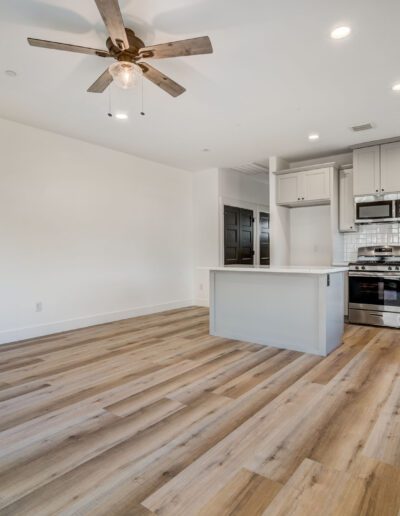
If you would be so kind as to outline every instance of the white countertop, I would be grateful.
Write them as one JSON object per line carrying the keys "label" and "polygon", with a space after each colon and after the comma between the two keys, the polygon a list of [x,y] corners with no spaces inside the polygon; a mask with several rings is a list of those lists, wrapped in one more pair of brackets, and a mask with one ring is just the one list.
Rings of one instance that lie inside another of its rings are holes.
{"label": "white countertop", "polygon": [[215,271],[240,272],[257,272],[275,274],[299,274],[322,275],[327,274],[342,273],[347,271],[348,267],[309,266],[286,266],[278,267],[260,266],[237,265],[233,266],[207,267],[201,268],[206,270]]}

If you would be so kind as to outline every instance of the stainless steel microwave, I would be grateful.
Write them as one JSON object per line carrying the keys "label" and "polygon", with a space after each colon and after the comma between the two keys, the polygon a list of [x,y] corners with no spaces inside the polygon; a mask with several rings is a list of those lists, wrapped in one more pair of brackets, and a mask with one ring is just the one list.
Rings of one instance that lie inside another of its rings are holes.
{"label": "stainless steel microwave", "polygon": [[374,200],[372,201],[356,202],[355,206],[356,210],[356,223],[358,224],[392,222],[400,221],[400,200]]}

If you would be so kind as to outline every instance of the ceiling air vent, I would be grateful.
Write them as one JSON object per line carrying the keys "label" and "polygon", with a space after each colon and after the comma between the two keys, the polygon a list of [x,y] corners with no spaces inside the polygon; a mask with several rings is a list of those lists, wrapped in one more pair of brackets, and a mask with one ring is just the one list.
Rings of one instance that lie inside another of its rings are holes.
{"label": "ceiling air vent", "polygon": [[373,128],[373,125],[370,123],[365,123],[367,124],[363,124],[354,126],[351,127],[351,130],[355,132],[359,132],[369,130]]}

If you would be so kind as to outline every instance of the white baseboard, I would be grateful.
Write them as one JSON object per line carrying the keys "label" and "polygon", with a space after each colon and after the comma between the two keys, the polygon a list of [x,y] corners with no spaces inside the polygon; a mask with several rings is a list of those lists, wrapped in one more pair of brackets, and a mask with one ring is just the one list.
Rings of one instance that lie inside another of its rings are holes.
{"label": "white baseboard", "polygon": [[121,311],[97,314],[89,316],[26,327],[0,331],[0,344],[4,344],[48,335],[72,330],[121,320],[176,309],[192,306],[195,304],[192,299],[184,301],[178,301],[156,305],[142,307]]}

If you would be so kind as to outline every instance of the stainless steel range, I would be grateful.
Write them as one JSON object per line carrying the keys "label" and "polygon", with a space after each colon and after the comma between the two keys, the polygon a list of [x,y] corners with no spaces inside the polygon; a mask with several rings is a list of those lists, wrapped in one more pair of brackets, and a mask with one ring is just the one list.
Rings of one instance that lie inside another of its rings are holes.
{"label": "stainless steel range", "polygon": [[349,264],[349,321],[358,324],[367,324],[400,328],[400,245],[394,246],[370,246],[358,248],[358,260]]}

